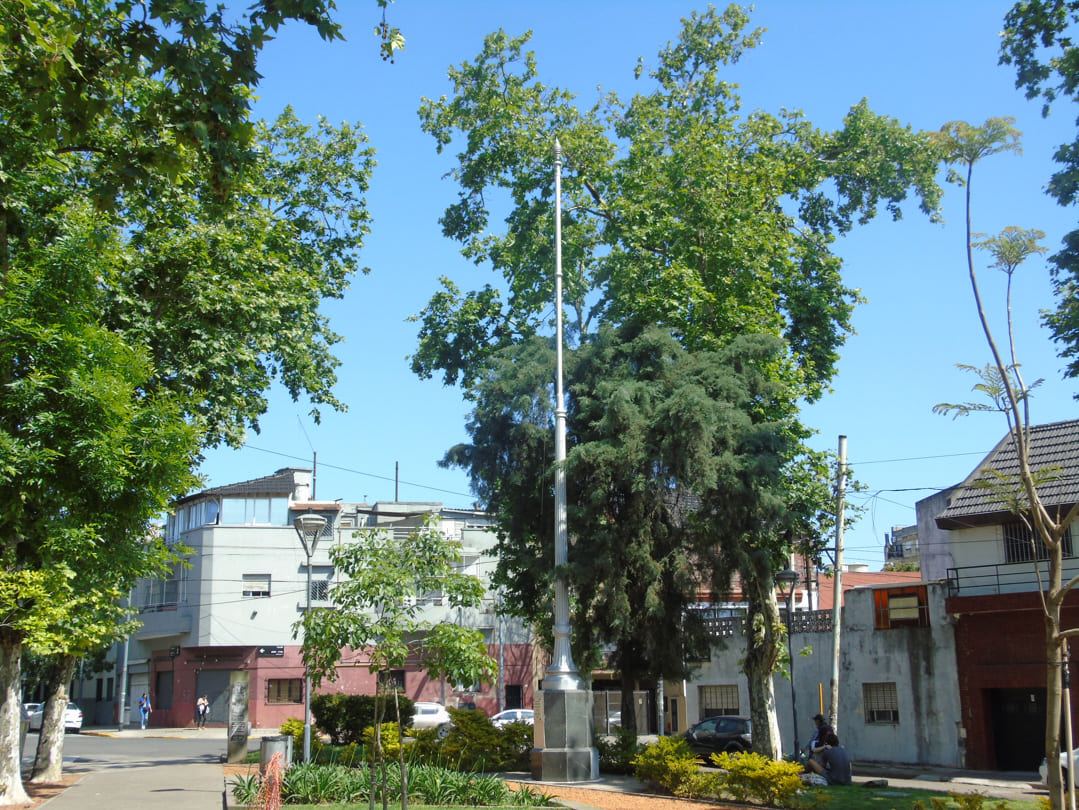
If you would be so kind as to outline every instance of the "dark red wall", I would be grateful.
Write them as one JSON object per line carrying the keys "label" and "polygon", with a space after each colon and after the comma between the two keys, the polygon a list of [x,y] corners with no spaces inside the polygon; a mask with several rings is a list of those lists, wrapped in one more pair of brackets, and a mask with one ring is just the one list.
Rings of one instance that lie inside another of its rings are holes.
{"label": "dark red wall", "polygon": [[[956,646],[957,670],[966,739],[966,768],[988,770],[997,768],[993,721],[990,710],[990,689],[1045,689],[1047,676],[1044,616],[1039,593],[955,597],[945,600],[948,614],[956,617]],[[1079,627],[1079,594],[1067,599],[1062,615],[1062,627]],[[1070,660],[1075,683],[1079,685],[1077,644],[1072,645]],[[1073,724],[1079,723],[1079,694],[1073,702]]]}

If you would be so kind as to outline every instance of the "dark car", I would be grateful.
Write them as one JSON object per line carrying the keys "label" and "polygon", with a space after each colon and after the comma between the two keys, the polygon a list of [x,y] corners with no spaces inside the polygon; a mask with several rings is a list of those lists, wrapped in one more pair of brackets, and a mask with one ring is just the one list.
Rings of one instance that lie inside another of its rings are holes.
{"label": "dark car", "polygon": [[710,754],[723,752],[736,753],[751,750],[752,745],[751,732],[751,722],[748,718],[729,716],[715,716],[704,719],[688,729],[684,736],[694,753],[703,758],[707,758]]}

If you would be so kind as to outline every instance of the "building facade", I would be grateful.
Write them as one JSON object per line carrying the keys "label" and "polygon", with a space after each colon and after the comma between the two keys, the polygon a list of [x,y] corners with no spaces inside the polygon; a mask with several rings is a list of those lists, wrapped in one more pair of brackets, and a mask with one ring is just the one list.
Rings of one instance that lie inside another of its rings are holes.
{"label": "building facade", "polygon": [[[328,521],[311,558],[311,608],[333,608],[333,585],[339,580],[329,554],[334,545],[362,542],[362,530],[386,531],[403,540],[434,514],[447,538],[460,544],[463,571],[488,582],[496,561],[490,552],[495,540],[489,516],[479,511],[446,508],[440,503],[311,501],[311,470],[287,468],[260,479],[204,490],[180,499],[164,527],[167,543],[184,550],[185,560],[168,579],[141,581],[131,596],[141,627],[130,636],[126,653],[128,708],[146,691],[154,704],[153,725],[180,728],[194,723],[196,698],[206,693],[211,701],[210,723],[225,723],[230,672],[247,671],[250,685],[249,717],[253,727],[274,728],[290,717],[302,717],[304,666],[294,628],[308,606],[307,557],[292,521],[300,514],[317,514]],[[390,674],[412,700],[435,700],[449,706],[471,703],[492,713],[502,708],[531,707],[534,680],[531,635],[521,623],[501,616],[496,592],[491,591],[477,609],[450,608],[437,592],[423,596],[424,619],[453,622],[481,629],[500,668],[498,683],[460,685],[433,679],[414,667]],[[316,688],[314,693],[374,694],[376,680],[364,651],[346,650],[334,678]],[[83,698],[95,720],[112,709],[107,698],[113,672],[82,685],[83,695],[103,695],[102,701]]]}

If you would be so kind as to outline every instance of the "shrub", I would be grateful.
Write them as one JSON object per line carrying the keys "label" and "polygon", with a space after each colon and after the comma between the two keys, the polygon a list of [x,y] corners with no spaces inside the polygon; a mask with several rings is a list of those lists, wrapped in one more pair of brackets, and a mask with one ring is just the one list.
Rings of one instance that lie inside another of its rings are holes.
{"label": "shrub", "polygon": [[637,778],[678,796],[691,796],[700,793],[699,766],[697,758],[682,737],[659,737],[655,743],[647,746],[631,760]]}
{"label": "shrub", "polygon": [[[381,724],[381,743],[384,760],[397,760],[400,754],[400,748],[398,724],[394,722],[390,722]],[[374,726],[366,729],[363,733],[362,744],[367,756],[368,761],[372,761],[375,755]]]}
{"label": "shrub", "polygon": [[[364,732],[373,726],[375,721],[375,697],[370,695],[320,694],[312,696],[312,712],[320,729],[329,736],[335,745],[361,742]],[[400,694],[396,700],[406,726],[410,725],[414,711],[414,701]],[[384,722],[396,722],[400,719],[397,715],[393,696],[386,697]]]}
{"label": "shrub", "polygon": [[633,760],[645,750],[645,745],[637,742],[637,736],[634,730],[621,727],[614,727],[614,740],[600,734],[595,736],[594,742],[599,754],[599,767],[601,772],[617,774],[630,774],[634,772]]}
{"label": "shrub", "polygon": [[801,767],[795,763],[772,760],[757,753],[712,754],[711,761],[726,773],[720,777],[721,788],[736,801],[758,803],[773,807],[789,807],[795,804],[797,795],[804,785],[799,777]]}

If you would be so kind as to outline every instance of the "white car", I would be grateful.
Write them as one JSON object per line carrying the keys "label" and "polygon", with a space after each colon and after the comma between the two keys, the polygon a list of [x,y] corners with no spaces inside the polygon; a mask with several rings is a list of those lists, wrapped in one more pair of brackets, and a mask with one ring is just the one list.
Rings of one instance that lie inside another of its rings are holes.
{"label": "white car", "polygon": [[[1062,781],[1067,784],[1069,764],[1067,752],[1060,752],[1060,758],[1062,773]],[[1048,766],[1047,761],[1044,757],[1039,769],[1039,773],[1041,778],[1044,783],[1048,784]],[[1072,763],[1079,761],[1079,748],[1072,751]],[[1079,781],[1079,772],[1076,777]]]}
{"label": "white car", "polygon": [[533,710],[525,709],[507,709],[491,717],[491,721],[494,726],[500,728],[510,724],[517,723],[526,724],[530,726],[534,724],[534,714]]}
{"label": "white car", "polygon": [[439,728],[441,737],[447,735],[452,725],[452,719],[443,705],[436,702],[415,702],[414,707],[414,712],[412,724],[413,729],[424,729]]}
{"label": "white car", "polygon": [[[64,710],[63,723],[65,731],[80,733],[83,721],[83,713],[76,704],[69,702]],[[29,730],[40,732],[43,722],[44,704],[36,704],[37,708],[29,713]]]}

